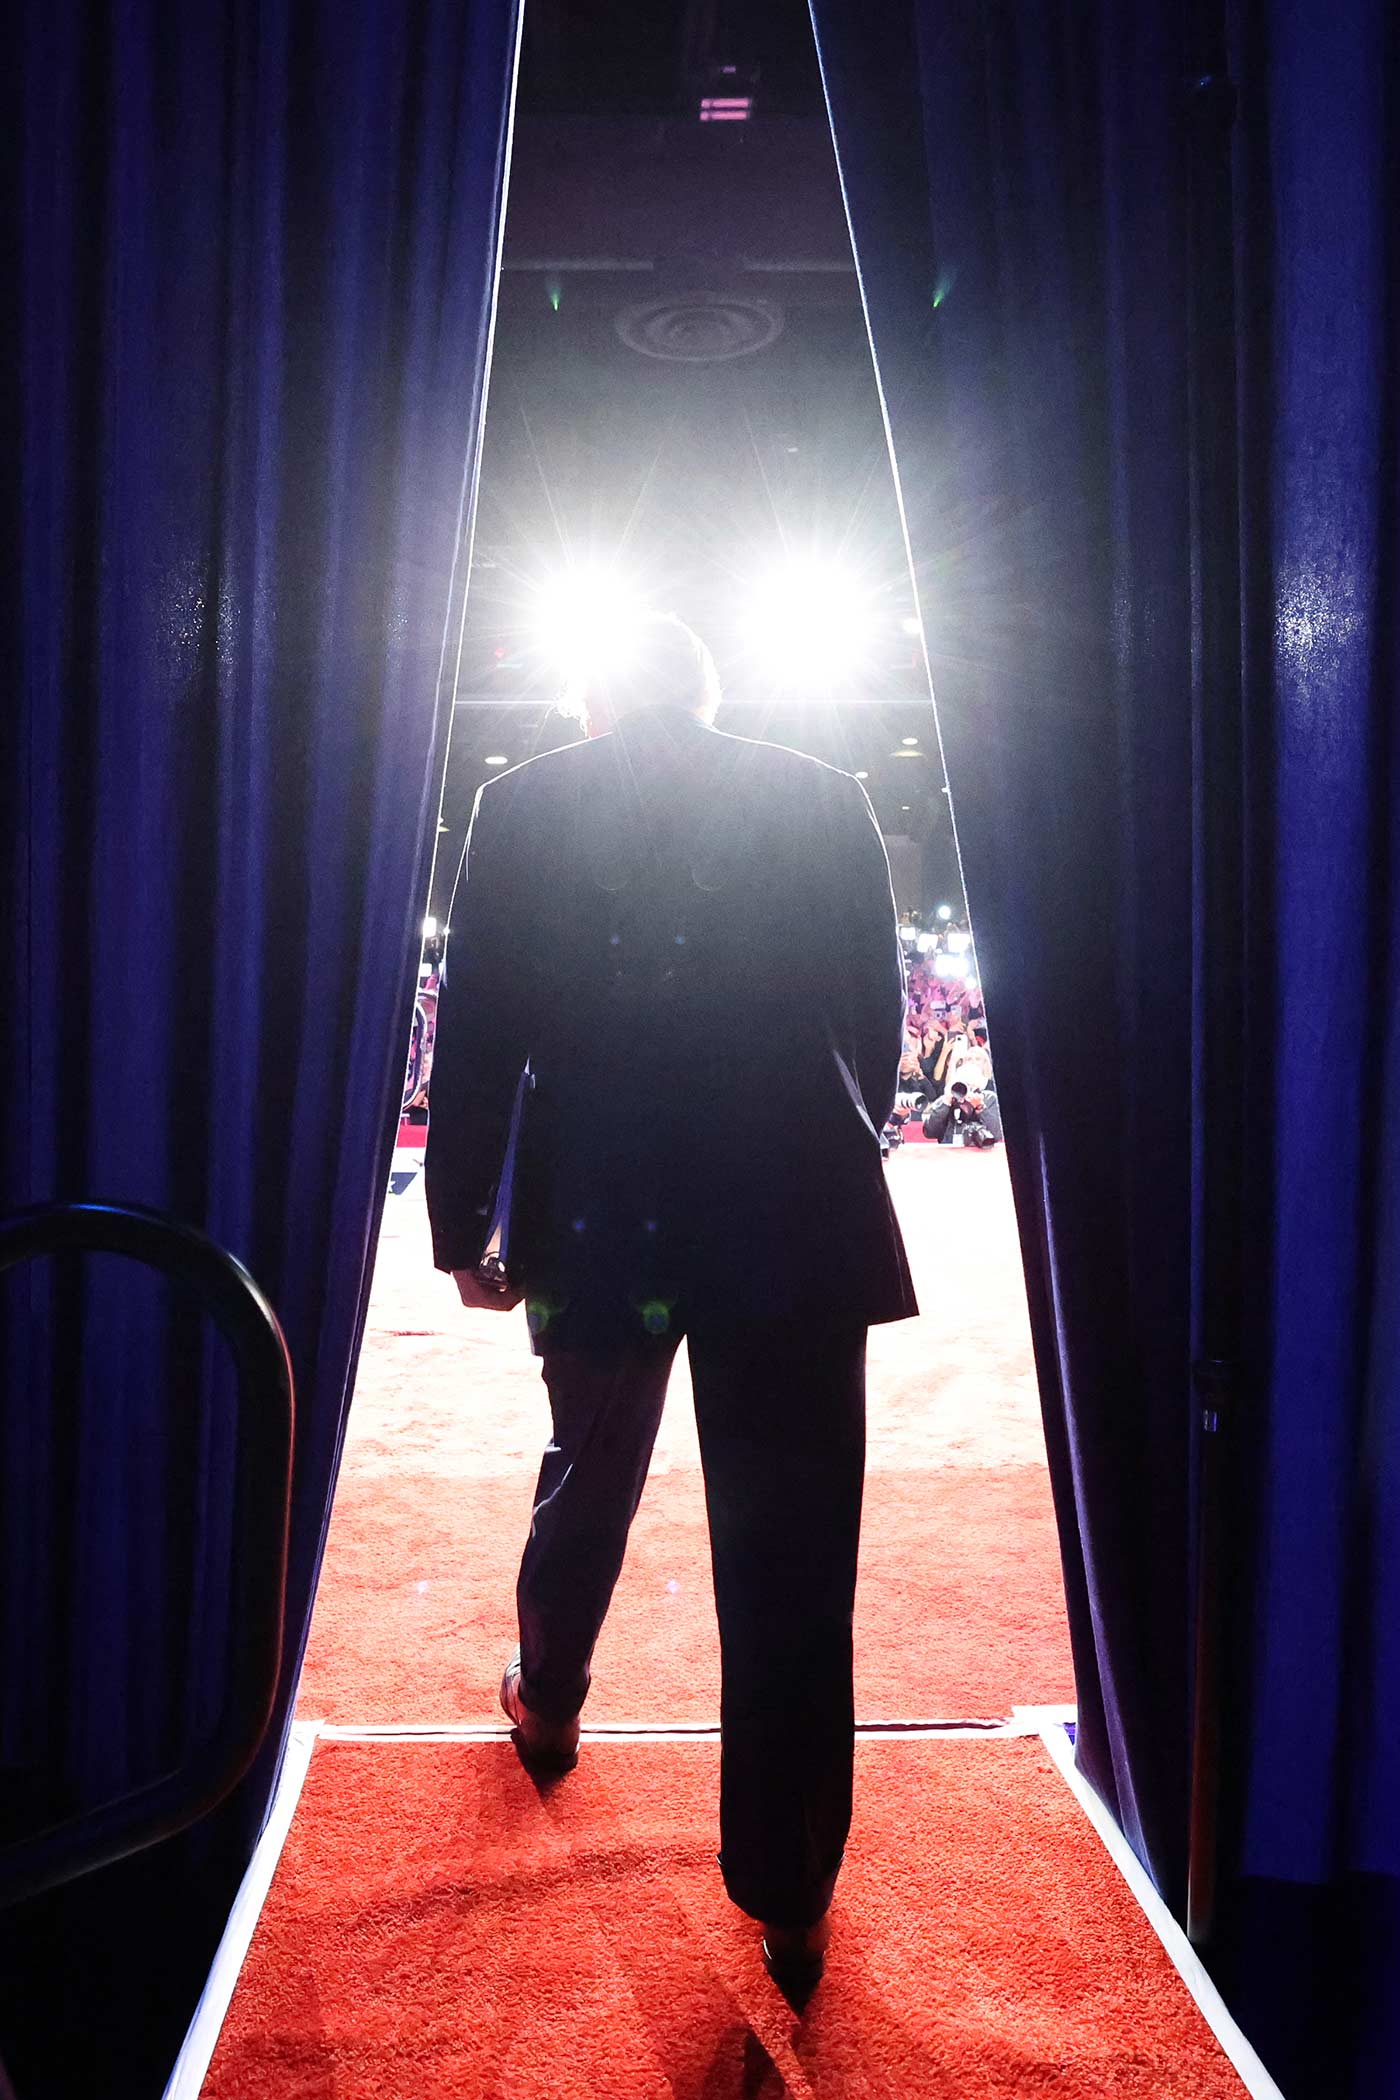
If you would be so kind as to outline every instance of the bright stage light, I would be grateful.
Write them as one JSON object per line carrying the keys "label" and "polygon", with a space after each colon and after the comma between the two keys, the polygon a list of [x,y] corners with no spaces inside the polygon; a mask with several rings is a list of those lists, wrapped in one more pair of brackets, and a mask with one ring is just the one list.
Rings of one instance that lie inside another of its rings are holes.
{"label": "bright stage light", "polygon": [[921,632],[921,624],[918,616],[906,616],[900,621],[902,631],[906,636],[915,637]]}
{"label": "bright stage light", "polygon": [[641,596],[624,577],[603,563],[572,566],[540,587],[530,612],[534,646],[568,686],[623,667],[635,651],[637,626],[646,609]]}
{"label": "bright stage light", "polygon": [[952,906],[946,904],[940,904],[937,908],[937,915],[940,920],[947,921],[951,919],[952,915]]}
{"label": "bright stage light", "polygon": [[428,939],[435,937],[438,931],[438,922],[434,916],[429,915],[424,919],[422,928],[423,938]]}
{"label": "bright stage light", "polygon": [[769,573],[750,598],[747,621],[749,648],[761,671],[781,685],[825,689],[855,670],[872,641],[871,589],[858,574],[832,561],[793,558]]}
{"label": "bright stage light", "polygon": [[902,746],[909,747],[917,746],[920,740],[917,736],[906,736],[901,739]]}
{"label": "bright stage light", "polygon": [[509,763],[508,757],[503,754],[492,754],[485,757],[484,763],[489,766],[503,766]]}
{"label": "bright stage light", "polygon": [[950,931],[947,937],[947,946],[948,952],[958,955],[966,954],[971,945],[971,937],[966,931]]}
{"label": "bright stage light", "polygon": [[925,931],[919,935],[916,945],[919,953],[926,954],[936,946],[937,936],[930,932]]}
{"label": "bright stage light", "polygon": [[898,929],[899,938],[904,942],[914,942],[918,935],[918,929],[910,924],[901,924]]}
{"label": "bright stage light", "polygon": [[867,770],[858,770],[853,777],[859,780],[864,780],[868,779],[869,775]]}
{"label": "bright stage light", "polygon": [[953,978],[962,976],[962,968],[958,959],[946,953],[940,953],[935,958],[934,967],[935,975],[941,978]]}

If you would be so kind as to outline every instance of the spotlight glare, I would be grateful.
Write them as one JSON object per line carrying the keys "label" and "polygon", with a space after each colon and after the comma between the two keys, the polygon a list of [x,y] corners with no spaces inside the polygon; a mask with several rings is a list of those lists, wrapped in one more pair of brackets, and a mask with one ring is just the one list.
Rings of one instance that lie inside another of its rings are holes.
{"label": "spotlight glare", "polygon": [[925,954],[936,947],[937,936],[930,932],[925,931],[919,935],[916,944],[919,953]]}
{"label": "spotlight glare", "polygon": [[579,564],[550,579],[537,593],[531,618],[534,646],[567,685],[623,667],[634,651],[636,626],[646,607],[639,593],[623,576],[604,564]]}
{"label": "spotlight glare", "polygon": [[950,920],[952,916],[952,906],[946,904],[940,904],[937,908],[937,915],[941,920],[946,921]]}
{"label": "spotlight glare", "polygon": [[508,757],[503,754],[492,754],[485,758],[484,763],[489,766],[503,766],[509,763]]}
{"label": "spotlight glare", "polygon": [[906,736],[901,739],[902,745],[906,747],[913,747],[919,745],[919,738],[916,736]]}
{"label": "spotlight glare", "polygon": [[438,931],[438,923],[435,916],[429,915],[424,918],[422,930],[423,938],[428,939],[435,937]]}
{"label": "spotlight glare", "polygon": [[859,780],[867,780],[869,776],[868,770],[858,770],[853,777]]}
{"label": "spotlight glare", "polygon": [[911,637],[917,636],[920,632],[921,624],[918,616],[906,616],[901,621],[901,629],[904,634]]}
{"label": "spotlight glare", "polygon": [[957,958],[946,953],[940,953],[935,957],[934,968],[936,976],[947,979],[961,976],[961,966]]}
{"label": "spotlight glare", "polygon": [[747,620],[750,650],[762,671],[776,683],[824,690],[856,670],[872,639],[871,589],[859,574],[829,560],[793,558],[771,571],[751,597]]}
{"label": "spotlight glare", "polygon": [[964,931],[950,931],[947,937],[947,948],[950,953],[960,955],[965,954],[970,949],[971,943],[970,935]]}

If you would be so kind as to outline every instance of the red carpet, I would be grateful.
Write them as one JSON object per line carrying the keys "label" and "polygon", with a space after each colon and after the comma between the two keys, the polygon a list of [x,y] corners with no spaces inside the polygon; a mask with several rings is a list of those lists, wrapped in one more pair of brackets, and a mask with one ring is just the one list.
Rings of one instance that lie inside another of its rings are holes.
{"label": "red carpet", "polygon": [[[861,1719],[987,1715],[1073,1696],[1057,1554],[1005,1157],[911,1145],[887,1169],[909,1245],[924,1317],[871,1331],[869,1468],[857,1624],[857,1701]],[[300,1703],[302,1713],[352,1724],[492,1721],[502,1660],[514,1640],[513,1583],[549,1413],[522,1314],[464,1313],[448,1281],[431,1271],[421,1185],[390,1201]],[[589,1722],[706,1722],[718,1718],[718,1663],[702,1496],[686,1366],[681,1354],[628,1559],[596,1659]]]}
{"label": "red carpet", "polygon": [[988,2100],[1004,2095],[1055,2095],[1057,2100],[1234,2100],[1243,2090],[1091,1828],[1038,1741],[865,1740],[858,1746],[856,1826],[834,1913],[838,1934],[824,1983],[799,2021],[762,1973],[754,1929],[725,1901],[713,1859],[717,1753],[713,1743],[590,1745],[576,1775],[542,1796],[506,1745],[334,1743],[320,1747],[206,2085],[206,2100],[677,2100]]}

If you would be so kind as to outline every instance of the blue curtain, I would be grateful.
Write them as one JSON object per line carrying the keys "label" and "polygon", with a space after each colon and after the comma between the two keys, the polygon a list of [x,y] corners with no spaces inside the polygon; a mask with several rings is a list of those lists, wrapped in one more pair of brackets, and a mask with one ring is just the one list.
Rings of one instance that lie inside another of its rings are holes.
{"label": "blue curtain", "polygon": [[1251,737],[1250,994],[1262,1046],[1241,1098],[1249,1109],[1251,1350],[1261,1393],[1251,1459],[1251,1560],[1239,1671],[1247,1688],[1238,1875],[1225,1946],[1237,2008],[1291,2092],[1370,2099],[1400,2090],[1400,1297],[1400,477],[1400,15],[1380,0],[1329,10],[1316,0],[1236,0],[1231,26],[1240,102],[1237,137],[1245,695]]}
{"label": "blue curtain", "polygon": [[1291,2093],[1379,2096],[1400,2082],[1400,1809],[1400,1151],[1388,1137],[1400,1086],[1399,833],[1400,17],[1381,0],[1048,5],[812,2],[826,86],[909,534],[999,1072],[1062,1541],[1080,1701],[1078,1760],[1175,1906],[1183,1901],[1190,1760],[1193,1361],[1212,1351],[1211,1304],[1233,1329],[1226,1528],[1236,1576],[1226,1658],[1225,1902],[1211,1956],[1249,2030]]}
{"label": "blue curtain", "polygon": [[[270,1296],[289,1336],[299,1399],[281,1734],[300,1662],[352,1377],[403,1066],[445,718],[444,649],[465,582],[517,42],[516,0],[27,0],[12,28],[0,129],[7,248],[5,554],[0,577],[8,698],[0,714],[1,1205],[65,1196],[147,1202],[201,1226],[246,1263]],[[60,1805],[98,1799],[151,1772],[217,1700],[226,1618],[227,1453],[215,1406],[226,1372],[215,1347],[155,1283],[94,1262],[78,1273],[36,1273],[6,1289],[0,1452],[0,1769]],[[19,2092],[158,2092],[272,1783],[276,1742],[249,1783],[202,1831],[4,1920],[0,2048]],[[78,1409],[76,1439],[34,1438],[31,1424],[46,1393]],[[168,1482],[194,1472],[197,1502],[166,1520]],[[191,1631],[200,1664],[188,1703],[175,1698]]]}
{"label": "blue curtain", "polygon": [[1190,1580],[1191,1129],[1193,648],[1182,94],[1185,59],[1172,7],[887,7],[818,0],[814,10],[835,136],[903,501],[1003,1105],[1063,1550],[1079,1700],[1078,1759],[1165,1890],[1179,1899],[1185,1870],[1189,1744]]}

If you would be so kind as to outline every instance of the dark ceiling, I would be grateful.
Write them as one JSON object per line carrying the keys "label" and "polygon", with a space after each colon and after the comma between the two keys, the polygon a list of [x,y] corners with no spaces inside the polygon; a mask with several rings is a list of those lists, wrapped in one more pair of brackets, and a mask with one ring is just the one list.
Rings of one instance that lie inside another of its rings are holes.
{"label": "dark ceiling", "polygon": [[[691,619],[715,648],[726,690],[719,726],[796,745],[852,770],[863,769],[884,830],[924,842],[925,889],[956,898],[956,865],[925,676],[902,622],[913,612],[896,502],[809,22],[802,0],[597,5],[597,0],[529,0],[473,562],[432,911],[444,919],[472,799],[492,753],[518,760],[577,733],[553,711],[550,676],[528,644],[530,591],[567,560],[602,559],[634,576],[651,603]],[[798,704],[765,687],[737,646],[734,608],[748,580],[792,547],[850,560],[873,589],[871,645],[858,677],[833,696]],[[751,101],[746,121],[700,121],[705,96]],[[908,736],[930,755],[910,762]]]}

